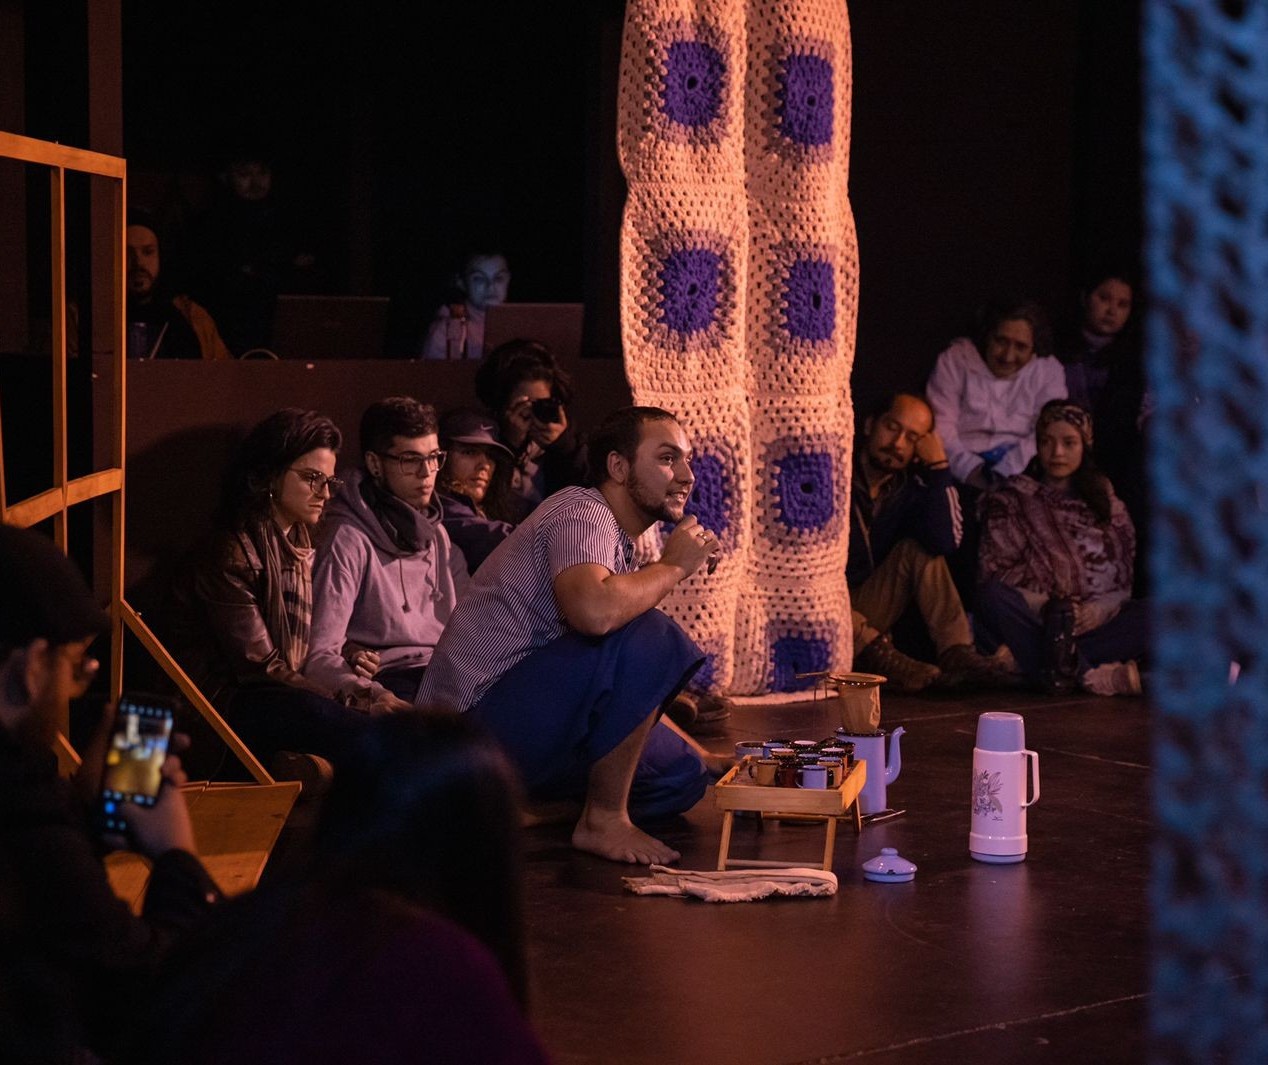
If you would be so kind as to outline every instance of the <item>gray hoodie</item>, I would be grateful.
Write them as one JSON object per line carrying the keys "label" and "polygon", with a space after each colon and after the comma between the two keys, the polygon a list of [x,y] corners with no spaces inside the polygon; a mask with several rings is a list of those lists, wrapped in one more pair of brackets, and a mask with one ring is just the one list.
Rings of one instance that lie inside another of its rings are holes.
{"label": "gray hoodie", "polygon": [[304,675],[345,697],[358,701],[379,696],[384,690],[380,684],[358,677],[342,654],[347,640],[380,652],[382,670],[424,666],[429,662],[438,639],[469,579],[465,559],[440,523],[441,509],[434,497],[426,512],[416,512],[400,503],[392,512],[414,525],[408,532],[421,546],[414,553],[400,547],[363,496],[364,470],[356,470],[328,505],[313,572],[313,612],[309,654],[303,669]]}

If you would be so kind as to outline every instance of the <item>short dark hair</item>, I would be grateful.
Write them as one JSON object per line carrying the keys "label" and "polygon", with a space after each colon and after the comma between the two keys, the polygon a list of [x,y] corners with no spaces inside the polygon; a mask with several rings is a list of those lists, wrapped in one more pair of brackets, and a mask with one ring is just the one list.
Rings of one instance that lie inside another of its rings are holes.
{"label": "short dark hair", "polygon": [[277,479],[301,456],[315,449],[325,447],[337,453],[342,443],[342,433],[329,418],[315,411],[283,407],[254,426],[240,444],[228,470],[223,489],[219,517],[221,525],[233,529],[242,529],[248,522],[268,516],[272,488]]}
{"label": "short dark hair", "polygon": [[364,411],[360,423],[359,434],[362,453],[387,451],[396,436],[411,438],[438,433],[438,418],[434,407],[409,396],[392,396],[374,402]]}
{"label": "short dark hair", "polygon": [[527,338],[517,338],[505,342],[486,354],[475,374],[475,388],[477,396],[487,409],[500,419],[515,386],[526,380],[544,380],[550,385],[551,396],[566,405],[572,400],[571,378],[557,363],[552,353],[545,345]]}
{"label": "short dark hair", "polygon": [[609,413],[591,433],[587,442],[586,484],[595,488],[608,480],[607,457],[615,451],[632,464],[642,437],[642,427],[645,423],[659,421],[677,421],[676,415],[662,408],[651,406],[626,406]]}
{"label": "short dark hair", "polygon": [[985,356],[990,338],[1002,322],[1014,320],[1027,321],[1032,331],[1034,352],[1036,356],[1053,355],[1054,348],[1049,316],[1043,305],[1032,297],[996,299],[985,306],[980,316],[980,324],[976,339],[979,353]]}
{"label": "short dark hair", "polygon": [[878,417],[889,412],[900,397],[906,397],[914,399],[924,405],[930,412],[932,418],[934,414],[933,409],[928,399],[921,391],[913,389],[896,389],[885,393],[868,406],[864,413],[864,421]]}

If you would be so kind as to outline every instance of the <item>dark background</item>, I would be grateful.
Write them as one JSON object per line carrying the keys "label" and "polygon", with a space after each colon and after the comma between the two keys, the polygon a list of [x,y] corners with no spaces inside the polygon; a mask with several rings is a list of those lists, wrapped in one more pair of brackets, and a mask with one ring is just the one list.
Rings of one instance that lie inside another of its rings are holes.
{"label": "dark background", "polygon": [[[392,296],[396,343],[407,344],[433,311],[464,243],[502,243],[513,265],[512,300],[585,301],[588,315],[587,354],[619,356],[618,241],[624,184],[615,158],[615,114],[623,4],[609,0],[568,0],[547,4],[400,5],[371,0],[330,12],[320,5],[219,3],[198,6],[131,0],[122,7],[124,144],[132,200],[158,210],[178,225],[208,201],[223,152],[242,142],[264,144],[275,158],[275,193],[301,216],[339,291]],[[851,195],[860,241],[860,312],[854,389],[861,402],[894,385],[922,383],[938,352],[985,300],[1005,290],[1030,292],[1062,314],[1087,263],[1108,253],[1135,266],[1140,237],[1138,4],[1089,0],[857,0],[849,5],[854,60]],[[82,143],[66,125],[78,88],[40,48],[48,40],[66,41],[35,5],[28,5],[27,131],[34,136]]]}

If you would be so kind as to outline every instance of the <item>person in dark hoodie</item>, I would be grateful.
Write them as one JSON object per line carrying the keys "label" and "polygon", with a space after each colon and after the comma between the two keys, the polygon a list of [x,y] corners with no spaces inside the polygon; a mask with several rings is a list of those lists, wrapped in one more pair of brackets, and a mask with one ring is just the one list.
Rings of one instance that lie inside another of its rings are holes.
{"label": "person in dark hoodie", "polygon": [[308,678],[349,698],[362,692],[396,710],[411,708],[424,671],[446,622],[468,581],[466,561],[441,524],[441,508],[434,496],[437,475],[447,456],[439,447],[437,418],[434,408],[411,397],[395,396],[370,404],[359,424],[364,466],[352,472],[328,508],[327,522],[314,569],[314,607],[310,649],[304,672]]}

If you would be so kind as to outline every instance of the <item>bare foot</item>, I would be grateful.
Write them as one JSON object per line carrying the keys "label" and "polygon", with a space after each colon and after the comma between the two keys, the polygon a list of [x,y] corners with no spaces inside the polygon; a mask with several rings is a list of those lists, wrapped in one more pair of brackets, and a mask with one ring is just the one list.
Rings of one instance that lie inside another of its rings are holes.
{"label": "bare foot", "polygon": [[577,824],[572,836],[572,844],[575,848],[615,861],[643,864],[669,864],[681,857],[680,853],[634,826],[624,814],[611,816],[599,815],[587,809]]}

